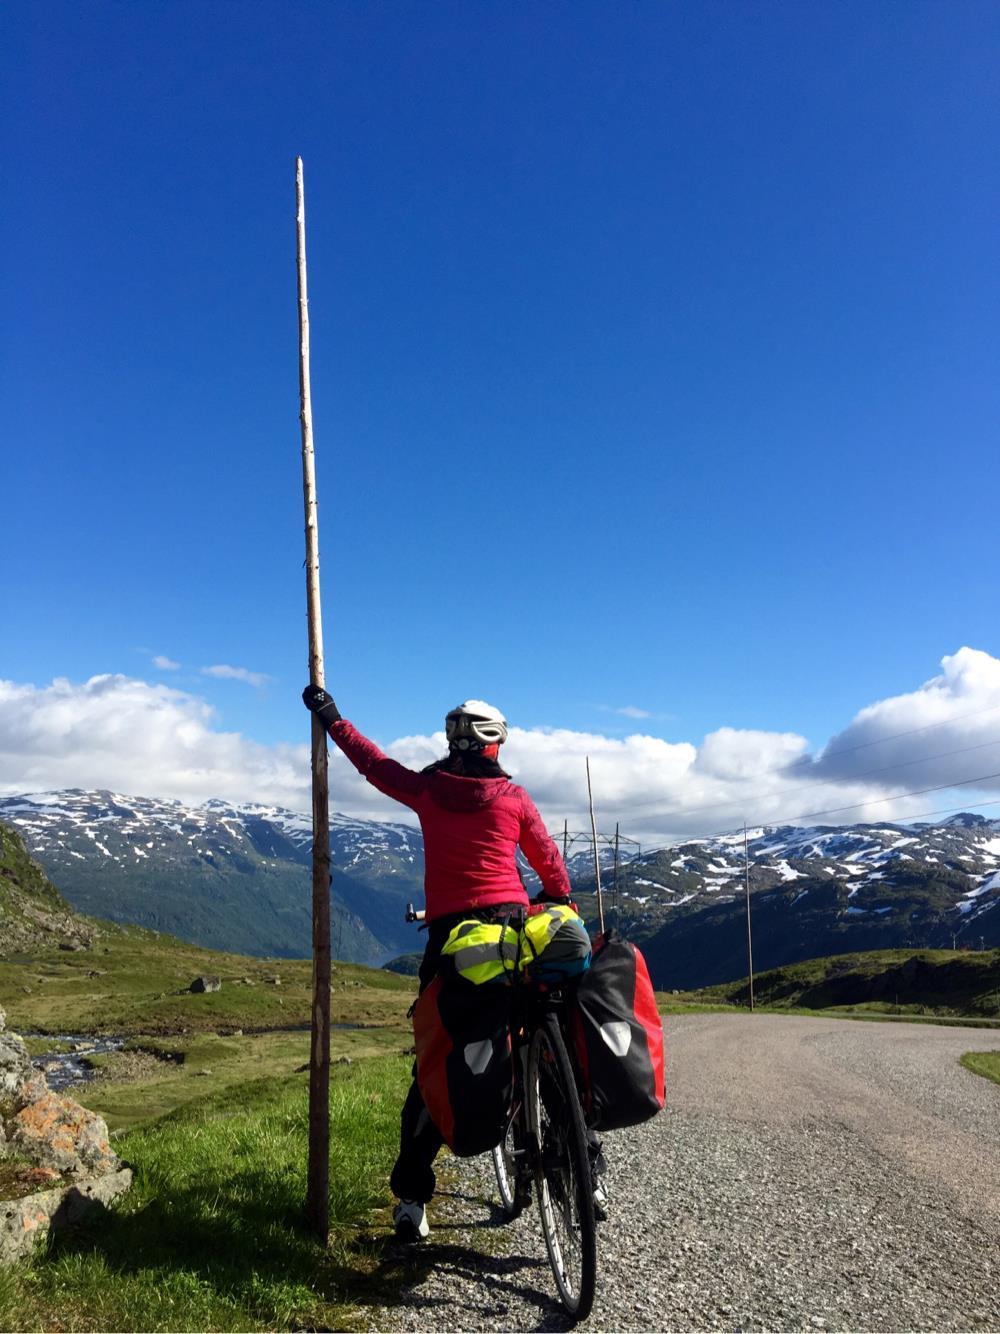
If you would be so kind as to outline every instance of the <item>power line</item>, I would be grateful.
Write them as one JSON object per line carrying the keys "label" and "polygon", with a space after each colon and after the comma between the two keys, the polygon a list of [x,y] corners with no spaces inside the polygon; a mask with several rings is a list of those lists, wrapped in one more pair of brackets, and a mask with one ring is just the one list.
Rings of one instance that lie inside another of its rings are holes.
{"label": "power line", "polygon": [[[941,753],[916,758],[849,775],[842,779],[831,778],[827,779],[817,778],[815,782],[855,781],[878,774],[971,752],[1000,744],[1000,736],[990,741]],[[695,806],[672,807],[663,811],[663,815],[681,815],[708,810],[723,809],[745,803],[743,798],[736,796],[728,800]],[[762,797],[785,795],[798,791],[806,791],[808,785],[797,784],[791,787],[774,789],[758,795]],[[663,800],[651,802],[633,804],[629,810],[646,810],[663,805]],[[736,781],[749,781],[743,778]]]}
{"label": "power line", "polygon": [[[663,845],[657,845],[647,848],[642,855],[643,859],[658,852],[673,850],[687,843],[700,842],[716,838],[739,835],[742,831],[742,826],[696,835],[691,835]],[[906,823],[936,815],[970,811],[970,806],[977,808],[1000,805],[1000,799],[989,799],[963,805],[914,813],[905,817]],[[774,826],[793,823],[795,819],[811,818],[806,815],[791,817],[775,817],[759,824]],[[879,800],[895,800],[921,793],[904,793]],[[945,784],[943,789],[924,789],[920,792],[944,790],[961,784]],[[886,823],[902,824],[902,821],[887,821]],[[968,782],[983,781],[978,779],[968,780]],[[859,807],[869,803],[858,803]]]}
{"label": "power line", "polygon": [[[802,756],[786,764],[758,771],[752,774],[740,776],[736,781],[743,783],[754,781],[759,778],[799,769],[806,760],[813,765],[839,755],[853,753],[859,750],[907,737],[1000,709],[1000,703],[955,716],[855,745],[821,753],[818,758]],[[707,806],[678,809],[676,813],[681,813],[685,810],[702,810],[722,807],[730,803],[714,803]],[[643,809],[662,804],[657,801],[635,805],[630,809]],[[915,761],[900,762],[899,767]],[[948,754],[963,753],[957,750]],[[885,766],[889,769],[898,766]],[[882,772],[878,769],[869,772]]]}
{"label": "power line", "polygon": [[835,808],[827,808],[823,810],[803,813],[789,818],[788,823],[801,819],[809,819],[824,815],[840,813],[847,810],[859,809],[868,805],[900,800],[907,797],[931,792],[948,790],[959,786],[968,785],[1000,778],[1000,771],[963,780],[954,781],[908,792],[894,794],[884,797],[870,799]]}

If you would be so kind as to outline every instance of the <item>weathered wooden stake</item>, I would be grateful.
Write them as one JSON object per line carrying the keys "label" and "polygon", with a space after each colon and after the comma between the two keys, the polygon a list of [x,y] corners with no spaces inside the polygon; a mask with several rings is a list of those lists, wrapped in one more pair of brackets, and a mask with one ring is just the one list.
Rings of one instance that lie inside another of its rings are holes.
{"label": "weathered wooden stake", "polygon": [[599,926],[599,930],[602,935],[605,930],[602,887],[600,874],[599,855],[591,780],[589,756],[586,756],[586,765],[588,794],[592,832]]}
{"label": "weathered wooden stake", "polygon": [[[313,992],[310,1057],[308,1173],[306,1211],[312,1230],[325,1245],[329,1229],[329,1082],[330,1060],[330,868],[327,743],[325,729],[319,717],[312,715],[312,780],[313,850],[312,901]],[[318,521],[312,424],[303,165],[301,157],[296,159],[300,409],[305,520],[309,670],[311,683],[322,688],[325,684],[319,569]]]}

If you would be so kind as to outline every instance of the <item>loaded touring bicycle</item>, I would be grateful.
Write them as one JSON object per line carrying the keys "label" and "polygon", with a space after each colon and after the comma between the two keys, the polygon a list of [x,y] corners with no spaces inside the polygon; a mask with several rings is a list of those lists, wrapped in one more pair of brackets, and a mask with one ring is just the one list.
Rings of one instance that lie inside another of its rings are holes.
{"label": "loaded touring bicycle", "polygon": [[[663,1106],[662,1030],[645,966],[634,948],[610,932],[592,946],[580,917],[571,906],[542,903],[497,923],[458,922],[442,949],[440,970],[414,1004],[414,1027],[418,1082],[430,1115],[450,1147],[461,1156],[491,1152],[502,1208],[509,1220],[519,1216],[534,1196],[560,1301],[574,1320],[584,1319],[593,1306],[597,1271],[597,1223],[594,1196],[599,1149],[594,1132],[644,1121]],[[408,905],[407,920],[423,918]]]}

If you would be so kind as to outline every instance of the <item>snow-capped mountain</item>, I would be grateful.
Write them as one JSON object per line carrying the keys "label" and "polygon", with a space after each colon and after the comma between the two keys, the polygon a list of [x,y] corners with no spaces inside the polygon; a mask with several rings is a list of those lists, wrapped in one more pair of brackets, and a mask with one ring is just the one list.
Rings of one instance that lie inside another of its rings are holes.
{"label": "snow-capped mountain", "polygon": [[[940,824],[760,827],[749,830],[745,859],[743,834],[692,841],[643,854],[619,870],[619,894],[623,926],[633,938],[645,942],[651,965],[662,985],[689,986],[727,980],[747,973],[745,912],[748,863],[755,967],[761,969],[820,955],[901,946],[988,948],[1000,946],[1000,823],[964,813]],[[592,870],[585,887],[593,890]],[[602,864],[604,887],[610,886]]]}
{"label": "snow-capped mountain", "polygon": [[[211,801],[199,806],[101,791],[71,790],[0,798],[0,819],[17,827],[32,854],[76,909],[91,915],[138,923],[213,947],[267,955],[304,955],[309,952],[311,927],[311,817],[278,808]],[[333,946],[342,957],[373,961],[412,945],[412,930],[402,922],[406,900],[420,898],[424,849],[419,831],[400,824],[359,820],[331,813],[331,855],[333,867]]]}
{"label": "snow-capped mountain", "polygon": [[[278,808],[210,801],[201,806],[110,793],[73,790],[0,798],[0,819],[16,826],[57,887],[83,913],[154,927],[212,947],[268,955],[309,953],[311,924],[311,817]],[[809,957],[887,946],[1000,946],[1000,822],[965,813],[938,824],[758,827],[749,831],[748,848],[756,969]],[[619,924],[644,947],[659,985],[690,987],[746,974],[745,866],[742,834],[683,842],[619,860]],[[406,901],[422,902],[423,844],[419,829],[331,814],[333,948],[340,957],[371,961],[421,948],[424,940],[402,921]],[[570,856],[568,866],[576,894],[592,918],[593,859],[586,849]],[[602,881],[609,910],[614,893],[614,849],[601,848]]]}
{"label": "snow-capped mountain", "polygon": [[[954,931],[965,929],[1000,903],[1000,821],[991,822],[980,816],[964,814],[939,824],[826,826],[804,828],[788,826],[749,829],[745,854],[743,833],[682,843],[648,853],[626,863],[619,878],[635,919],[660,911],[668,912],[687,903],[726,902],[745,897],[747,861],[749,865],[751,895],[820,877],[843,881],[847,888],[845,913],[856,916],[890,910],[879,898],[889,898],[900,886],[912,884],[914,877],[936,876],[953,887]],[[610,859],[602,855],[602,876],[606,878]],[[801,885],[794,898],[799,902],[808,891]]]}

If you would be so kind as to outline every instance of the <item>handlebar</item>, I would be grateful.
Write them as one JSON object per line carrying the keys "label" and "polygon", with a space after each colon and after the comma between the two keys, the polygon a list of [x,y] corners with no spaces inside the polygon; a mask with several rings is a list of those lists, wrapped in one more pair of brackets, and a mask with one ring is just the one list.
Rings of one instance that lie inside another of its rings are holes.
{"label": "handlebar", "polygon": [[405,919],[406,923],[421,922],[425,920],[425,910],[416,910],[412,902],[408,902],[406,906]]}

